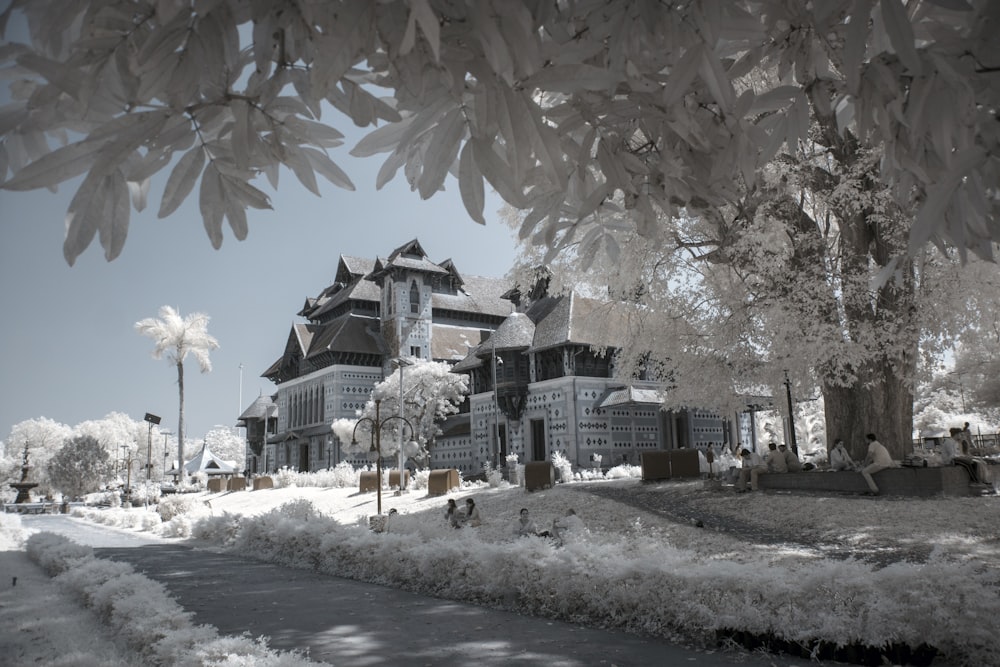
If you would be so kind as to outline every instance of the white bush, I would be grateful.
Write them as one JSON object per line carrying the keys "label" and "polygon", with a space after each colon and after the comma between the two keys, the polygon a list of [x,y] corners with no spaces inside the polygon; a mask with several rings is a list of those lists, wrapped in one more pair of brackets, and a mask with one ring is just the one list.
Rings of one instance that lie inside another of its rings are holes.
{"label": "white bush", "polygon": [[129,564],[94,558],[92,550],[50,533],[31,535],[27,542],[27,553],[48,573],[54,576],[57,584],[68,591],[112,629],[116,637],[150,664],[202,667],[306,667],[316,664],[296,653],[278,652],[268,648],[264,640],[245,637],[220,637],[212,626],[195,626],[192,621],[193,614],[185,611],[170,597],[163,585],[136,573]]}

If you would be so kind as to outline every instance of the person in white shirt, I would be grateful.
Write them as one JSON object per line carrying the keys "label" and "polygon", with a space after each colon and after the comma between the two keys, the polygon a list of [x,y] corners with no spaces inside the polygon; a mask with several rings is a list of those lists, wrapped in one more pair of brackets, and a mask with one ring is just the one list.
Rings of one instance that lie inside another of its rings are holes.
{"label": "person in white shirt", "polygon": [[878,495],[880,491],[873,478],[874,474],[880,471],[893,466],[893,461],[887,449],[877,440],[877,436],[873,433],[865,435],[869,442],[868,452],[862,468],[861,473],[865,480],[869,488],[871,495]]}
{"label": "person in white shirt", "polygon": [[846,448],[842,439],[837,439],[829,455],[829,461],[831,470],[837,471],[844,470],[853,470],[855,467],[855,463]]}
{"label": "person in white shirt", "polygon": [[800,472],[802,469],[802,465],[796,453],[784,443],[779,446],[779,451],[782,455],[785,461],[787,472]]}
{"label": "person in white shirt", "polygon": [[747,484],[751,479],[751,472],[754,467],[763,467],[762,461],[758,455],[745,448],[740,451],[742,461],[742,465],[736,485],[736,491],[740,493],[745,492]]}
{"label": "person in white shirt", "polygon": [[950,428],[950,436],[943,439],[940,449],[940,457],[942,465],[953,465],[955,457],[958,455],[959,445],[956,438],[961,434],[961,429],[955,428]]}
{"label": "person in white shirt", "polygon": [[751,489],[754,491],[758,490],[758,479],[760,474],[764,472],[771,473],[787,473],[788,470],[784,455],[778,450],[776,442],[769,442],[769,451],[765,459],[764,465],[754,466],[750,471]]}
{"label": "person in white shirt", "polygon": [[537,526],[534,521],[530,518],[528,508],[523,508],[520,510],[518,523],[515,526],[515,534],[520,537],[531,536],[538,535],[538,531]]}

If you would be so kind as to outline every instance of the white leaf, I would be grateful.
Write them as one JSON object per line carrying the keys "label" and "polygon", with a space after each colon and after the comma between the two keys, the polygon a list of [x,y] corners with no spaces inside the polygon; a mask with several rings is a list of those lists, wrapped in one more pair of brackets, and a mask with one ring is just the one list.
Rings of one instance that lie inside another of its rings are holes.
{"label": "white leaf", "polygon": [[376,189],[379,190],[394,177],[399,168],[406,162],[405,154],[401,152],[394,152],[385,161],[377,174],[376,185]]}
{"label": "white leaf", "polygon": [[106,177],[106,196],[99,225],[100,241],[105,253],[106,260],[111,261],[118,257],[124,245],[127,235],[130,217],[129,189],[123,176],[118,170]]}
{"label": "white leaf", "polygon": [[892,45],[900,59],[906,65],[911,75],[919,75],[922,69],[921,62],[916,50],[913,27],[901,0],[880,0],[884,24]]}
{"label": "white leaf", "polygon": [[612,91],[622,79],[623,76],[608,69],[584,64],[558,65],[542,69],[527,80],[526,85],[535,87],[541,90],[571,93],[583,90],[606,91]]}
{"label": "white leaf", "polygon": [[411,17],[415,17],[417,23],[421,29],[432,50],[436,62],[440,62],[440,24],[429,4],[428,0],[411,0]]}
{"label": "white leaf", "polygon": [[725,110],[732,109],[734,102],[734,93],[732,85],[728,77],[722,67],[718,57],[708,49],[703,49],[701,63],[699,67],[699,73],[716,102]]}
{"label": "white leaf", "polygon": [[664,105],[668,106],[672,105],[682,98],[688,92],[702,62],[702,54],[704,50],[701,44],[688,48],[676,65],[670,69],[662,96]]}
{"label": "white leaf", "polygon": [[415,117],[415,115],[410,115],[395,123],[391,123],[374,130],[361,139],[354,148],[350,151],[350,155],[357,157],[367,157],[384,152],[394,151]]}
{"label": "white leaf", "polygon": [[296,147],[288,146],[286,149],[286,155],[283,162],[291,169],[298,179],[309,191],[318,196],[320,195],[314,171],[309,161],[304,155],[301,150]]}
{"label": "white leaf", "polygon": [[3,189],[21,191],[53,186],[88,171],[104,145],[104,142],[85,140],[58,149],[45,155],[24,167],[3,184]]}
{"label": "white leaf", "polygon": [[106,179],[92,172],[83,181],[72,199],[66,215],[66,233],[63,246],[64,257],[71,266],[75,263],[75,259],[84,251],[93,239],[99,226],[99,220],[103,207],[102,203],[106,194],[105,190],[107,183]]}
{"label": "white leaf", "polygon": [[308,159],[310,165],[331,183],[337,186],[350,191],[354,191],[355,187],[346,173],[323,152],[313,148],[303,147],[302,151]]}
{"label": "white leaf", "polygon": [[866,55],[871,10],[874,0],[854,0],[851,10],[843,52],[843,69],[847,80],[849,93],[857,94],[860,84],[861,65]]}
{"label": "white leaf", "polygon": [[461,152],[459,160],[459,187],[464,206],[472,219],[481,224],[486,224],[483,214],[484,206],[484,194],[483,179],[475,163],[474,150],[471,142],[466,142]]}
{"label": "white leaf", "polygon": [[440,189],[451,165],[454,161],[458,153],[460,142],[465,130],[462,109],[456,108],[447,114],[438,125],[431,141],[424,159],[423,170],[417,184],[420,195],[423,199],[427,199]]}
{"label": "white leaf", "polygon": [[749,113],[756,114],[785,108],[802,93],[801,89],[797,86],[786,85],[776,87],[757,96],[753,101],[749,109]]}
{"label": "white leaf", "polygon": [[216,168],[210,163],[205,170],[202,178],[199,201],[199,206],[203,219],[203,224],[212,244],[215,249],[220,249],[223,240],[222,229],[222,223],[225,211],[225,204],[222,197],[222,190],[220,182],[220,175]]}
{"label": "white leaf", "polygon": [[148,177],[138,182],[132,180],[128,181],[128,186],[135,209],[140,212],[144,210],[147,204],[148,193],[151,181]]}
{"label": "white leaf", "polygon": [[191,191],[200,174],[205,163],[205,154],[202,147],[198,146],[187,153],[183,156],[173,170],[166,184],[158,217],[163,218],[171,214],[181,204]]}

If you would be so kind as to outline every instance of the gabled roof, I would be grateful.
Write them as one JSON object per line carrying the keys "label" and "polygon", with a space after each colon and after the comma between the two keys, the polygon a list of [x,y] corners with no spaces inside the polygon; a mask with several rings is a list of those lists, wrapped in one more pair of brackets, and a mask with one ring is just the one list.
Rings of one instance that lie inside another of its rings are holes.
{"label": "gabled roof", "polygon": [[244,423],[238,425],[245,426],[246,420],[258,420],[277,416],[278,411],[278,407],[273,401],[271,396],[261,395],[240,415],[239,420]]}
{"label": "gabled roof", "polygon": [[383,354],[384,350],[381,349],[376,339],[378,332],[378,322],[372,318],[356,316],[349,314],[337,318],[324,325],[321,331],[315,336],[306,357],[312,357],[330,351],[353,353]]}
{"label": "gabled roof", "polygon": [[432,341],[431,358],[437,360],[458,361],[466,357],[470,351],[479,345],[488,332],[477,328],[442,325],[434,325]]}
{"label": "gabled roof", "polygon": [[473,349],[457,364],[451,369],[455,372],[461,372],[480,366],[486,358],[493,354],[494,348],[498,351],[524,350],[528,349],[532,342],[535,330],[535,325],[526,313],[512,313],[498,328],[491,337],[483,341]]}
{"label": "gabled roof", "polygon": [[610,316],[613,309],[612,304],[580,296],[571,291],[567,296],[557,297],[557,301],[548,313],[541,319],[536,321],[535,336],[529,351],[532,352],[567,344],[617,347],[623,340],[623,319]]}

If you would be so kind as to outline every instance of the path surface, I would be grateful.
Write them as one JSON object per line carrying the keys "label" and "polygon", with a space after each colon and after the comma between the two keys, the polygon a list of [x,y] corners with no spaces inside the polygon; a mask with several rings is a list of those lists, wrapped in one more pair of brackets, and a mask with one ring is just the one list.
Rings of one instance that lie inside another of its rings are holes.
{"label": "path surface", "polygon": [[184,609],[194,613],[196,622],[213,625],[222,633],[268,637],[268,645],[275,649],[308,651],[309,658],[342,667],[457,667],[528,666],[551,667],[683,665],[706,666],[734,665],[788,667],[806,662],[746,653],[708,653],[675,646],[661,640],[588,628],[409,593],[390,588],[263,563],[127,533],[56,515],[25,519],[25,527],[64,534],[77,542],[95,547],[96,555],[131,563],[140,572],[164,584]]}

